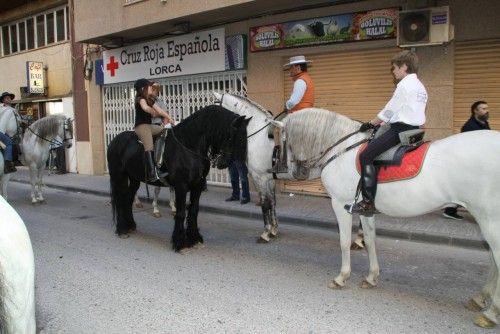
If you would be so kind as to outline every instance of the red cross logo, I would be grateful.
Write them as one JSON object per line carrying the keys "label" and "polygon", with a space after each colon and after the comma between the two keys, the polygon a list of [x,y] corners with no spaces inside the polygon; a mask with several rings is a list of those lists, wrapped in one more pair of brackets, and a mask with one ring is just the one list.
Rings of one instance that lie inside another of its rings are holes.
{"label": "red cross logo", "polygon": [[119,69],[118,62],[115,61],[115,57],[113,56],[111,56],[108,64],[106,64],[106,68],[109,72],[110,70],[110,74],[113,78],[115,75],[115,70]]}

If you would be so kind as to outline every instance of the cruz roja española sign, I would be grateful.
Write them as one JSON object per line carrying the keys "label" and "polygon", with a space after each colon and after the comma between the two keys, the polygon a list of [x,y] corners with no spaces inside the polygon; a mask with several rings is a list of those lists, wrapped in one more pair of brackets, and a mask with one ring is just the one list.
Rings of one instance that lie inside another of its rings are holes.
{"label": "cruz roja espa\u00f1ola sign", "polygon": [[104,69],[104,84],[133,81],[139,78],[159,78],[221,71],[225,71],[225,33],[224,28],[214,29],[214,30],[198,32],[172,38],[160,39],[106,51],[103,53]]}

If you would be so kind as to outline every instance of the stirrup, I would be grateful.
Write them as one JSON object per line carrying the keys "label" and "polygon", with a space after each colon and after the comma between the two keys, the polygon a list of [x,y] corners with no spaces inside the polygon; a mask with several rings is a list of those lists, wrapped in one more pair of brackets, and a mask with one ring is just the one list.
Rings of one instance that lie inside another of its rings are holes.
{"label": "stirrup", "polygon": [[283,173],[288,173],[288,166],[286,165],[284,165],[278,162],[272,168],[267,170],[268,173],[274,173],[278,174]]}
{"label": "stirrup", "polygon": [[347,211],[348,213],[353,214],[358,214],[364,216],[373,216],[374,214],[379,213],[375,207],[374,203],[365,201],[366,200],[362,200],[362,201],[349,205],[345,205],[344,207]]}

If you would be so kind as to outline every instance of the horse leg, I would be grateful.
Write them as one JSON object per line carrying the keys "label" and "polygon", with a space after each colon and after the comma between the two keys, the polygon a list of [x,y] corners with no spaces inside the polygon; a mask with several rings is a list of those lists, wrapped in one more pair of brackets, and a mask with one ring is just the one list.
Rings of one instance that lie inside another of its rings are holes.
{"label": "horse leg", "polygon": [[44,202],[45,200],[42,193],[43,183],[43,171],[44,171],[43,167],[39,167],[41,168],[37,168],[37,184],[38,188],[37,195],[37,201],[40,202]]}
{"label": "horse leg", "polygon": [[172,236],[172,244],[174,251],[178,252],[187,247],[187,242],[186,233],[184,225],[184,221],[186,216],[186,197],[187,189],[185,189],[185,186],[178,186],[175,188],[176,204],[176,213],[174,217],[175,222],[174,229]]}
{"label": "horse leg", "polygon": [[[278,221],[276,217],[275,208],[275,183],[273,179],[269,179],[265,180],[260,180],[259,185],[261,200],[261,208],[263,216],[265,230],[261,235],[259,241],[265,243],[269,242],[271,237],[276,237],[278,232]],[[253,177],[254,180],[259,180],[258,174],[257,176]]]}
{"label": "horse leg", "polygon": [[270,192],[271,204],[271,208],[270,215],[271,225],[270,236],[273,237],[277,237],[278,231],[278,223],[279,225],[278,219],[276,213],[276,205],[275,188],[275,184],[274,180],[270,180],[268,183],[268,187]]}
{"label": "horse leg", "polygon": [[342,261],[340,274],[336,277],[329,283],[328,287],[333,289],[344,288],[346,281],[350,276],[351,271],[350,254],[350,250],[352,227],[352,216],[343,208],[343,204],[338,202],[332,198],[331,200],[333,209],[337,218],[339,229],[341,251],[342,253]]}
{"label": "horse leg", "polygon": [[500,263],[500,232],[495,224],[491,221],[485,223],[476,218],[477,221],[481,229],[483,235],[490,248],[490,251],[492,255],[492,262],[490,266],[491,270],[496,272],[490,273],[488,278],[491,279],[485,286],[482,294],[486,296],[485,301],[491,291],[491,304],[475,319],[474,323],[479,326],[485,328],[491,328],[498,324],[497,316],[500,314],[500,277],[498,271],[498,263]]}
{"label": "horse leg", "polygon": [[261,208],[263,216],[265,230],[264,231],[260,236],[260,237],[257,242],[262,242],[266,243],[270,241],[271,229],[271,214],[272,206],[271,201],[268,197],[262,196],[262,203]]}
{"label": "horse leg", "polygon": [[31,193],[31,198],[32,204],[36,204],[38,202],[37,197],[37,192],[36,188],[37,184],[37,177],[36,172],[37,174],[36,165],[33,163],[32,162],[29,166],[30,175]]}
{"label": "horse leg", "polygon": [[170,189],[170,197],[169,202],[171,210],[171,213],[174,215],[176,211],[175,196],[175,191],[171,186]]}
{"label": "horse leg", "polygon": [[203,238],[199,232],[197,221],[198,214],[199,210],[199,201],[201,194],[201,189],[192,189],[190,193],[190,203],[188,207],[187,220],[187,233],[186,231],[187,239],[187,243],[189,247],[191,247],[199,244],[203,244]]}
{"label": "horse leg", "polygon": [[375,241],[376,236],[375,229],[375,220],[374,216],[368,217],[361,216],[361,222],[365,236],[365,243],[367,248],[369,260],[369,273],[367,277],[362,281],[361,286],[363,288],[371,288],[377,285],[380,270],[376,252]]}
{"label": "horse leg", "polygon": [[142,208],[143,206],[143,205],[138,196],[137,193],[136,193],[134,197],[133,206],[136,208]]}
{"label": "horse leg", "polygon": [[468,302],[465,305],[466,308],[474,312],[478,312],[486,308],[488,302],[493,294],[496,287],[496,283],[498,278],[498,268],[494,259],[492,251],[489,251],[490,257],[490,265],[489,272],[486,283],[480,293],[470,298]]}
{"label": "horse leg", "polygon": [[363,230],[361,221],[360,220],[357,231],[355,239],[352,243],[351,246],[351,250],[359,250],[365,248],[365,244]]}
{"label": "horse leg", "polygon": [[139,187],[140,187],[140,182],[129,178],[129,182],[127,191],[125,194],[127,203],[126,201],[125,205],[124,210],[126,210],[125,214],[127,226],[128,228],[128,232],[132,232],[136,230],[136,223],[133,216],[133,208],[132,210],[134,199],[135,197]]}
{"label": "horse leg", "polygon": [[159,212],[158,200],[161,187],[157,186],[155,186],[154,190],[154,194],[152,203],[153,209],[153,216],[157,218],[159,218],[162,216],[160,210]]}

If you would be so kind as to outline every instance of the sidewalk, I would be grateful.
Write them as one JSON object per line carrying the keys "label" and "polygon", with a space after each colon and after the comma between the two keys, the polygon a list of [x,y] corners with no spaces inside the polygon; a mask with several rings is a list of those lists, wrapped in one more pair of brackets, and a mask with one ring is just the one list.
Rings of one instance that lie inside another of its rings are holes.
{"label": "sidewalk", "polygon": [[[484,248],[484,242],[477,226],[467,212],[461,212],[466,218],[461,221],[451,220],[442,217],[441,211],[414,218],[394,218],[383,215],[378,215],[376,221],[377,235],[400,239],[412,240],[466,247]],[[335,217],[328,198],[281,193],[276,195],[277,205],[277,215],[281,223],[332,229],[338,230]],[[242,206],[239,202],[225,202],[225,198],[230,197],[230,189],[208,185],[208,192],[203,193],[200,200],[200,211],[229,215],[253,219],[257,221],[256,236],[260,233],[263,226],[261,208],[255,205],[257,194],[252,192],[252,202]],[[52,188],[98,195],[109,196],[109,176],[93,176],[67,173],[62,175],[44,175],[44,182],[46,186]],[[29,170],[24,167],[18,167],[18,171],[11,176],[11,182],[29,183]],[[169,197],[169,191],[165,189],[160,192],[160,209],[163,213],[168,210],[167,205]],[[146,198],[146,190],[143,183],[139,190],[139,196],[141,200]],[[149,188],[152,197],[153,187]],[[358,225],[357,217],[353,224]]]}

